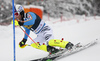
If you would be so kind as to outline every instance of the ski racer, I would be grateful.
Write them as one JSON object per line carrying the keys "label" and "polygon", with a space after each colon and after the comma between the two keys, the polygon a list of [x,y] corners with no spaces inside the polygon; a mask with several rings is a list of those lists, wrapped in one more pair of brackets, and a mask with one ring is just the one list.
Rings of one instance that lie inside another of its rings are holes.
{"label": "ski racer", "polygon": [[[34,39],[33,39],[36,43],[36,44],[32,41],[31,44],[31,46],[38,49],[43,50],[52,54],[56,53],[60,50],[54,47],[51,46],[57,46],[62,48],[71,49],[73,45],[72,43],[67,41],[56,39],[54,39],[53,32],[51,28],[36,14],[32,12],[25,13],[24,10],[23,6],[19,5],[15,5],[14,11],[15,13],[14,14],[16,19],[20,21],[18,21],[19,26],[22,26],[25,30],[28,35],[29,35],[31,30],[33,32],[38,36]],[[19,47],[22,48],[25,44],[27,40],[28,36],[25,34],[23,38],[19,44]],[[39,45],[39,47],[36,45],[37,44]]]}

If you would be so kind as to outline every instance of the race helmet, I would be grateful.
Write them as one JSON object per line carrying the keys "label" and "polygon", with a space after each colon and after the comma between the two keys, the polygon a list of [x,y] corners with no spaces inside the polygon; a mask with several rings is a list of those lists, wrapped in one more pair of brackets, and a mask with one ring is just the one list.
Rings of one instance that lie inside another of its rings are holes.
{"label": "race helmet", "polygon": [[15,15],[19,15],[19,14],[24,16],[24,10],[23,6],[17,4],[15,5],[14,6],[14,13]]}

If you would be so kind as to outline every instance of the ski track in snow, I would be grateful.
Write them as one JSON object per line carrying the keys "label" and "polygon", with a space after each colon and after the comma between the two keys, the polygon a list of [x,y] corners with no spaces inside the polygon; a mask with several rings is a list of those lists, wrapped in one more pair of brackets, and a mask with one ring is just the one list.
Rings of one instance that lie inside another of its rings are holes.
{"label": "ski track in snow", "polygon": [[[60,61],[67,61],[65,60],[70,61],[96,61],[94,60],[99,61],[100,59],[99,60],[100,54],[100,20],[96,20],[89,18],[92,20],[90,21],[78,23],[72,21],[68,21],[60,22],[53,24],[49,21],[46,21],[47,24],[50,25],[54,32],[55,39],[59,39],[64,38],[64,40],[73,42],[75,44],[79,42],[82,42],[80,43],[84,44],[88,42],[92,41],[96,39],[98,39],[97,44],[93,46],[78,53],[62,58],[64,59],[57,60]],[[1,33],[0,40],[1,38],[0,45],[0,61],[14,61],[13,54],[13,25],[8,25],[10,26],[0,26],[0,35]],[[38,58],[47,56],[48,54],[49,53],[39,50],[38,50],[34,48],[28,46],[23,49],[19,48],[19,44],[18,46],[19,43],[22,39],[24,35],[24,34],[20,28],[18,27],[16,27],[16,32],[15,30],[16,34],[16,61],[29,61],[29,60]],[[36,36],[35,34],[31,32],[30,36],[34,39]],[[28,38],[27,44],[30,44],[31,40]],[[53,19],[53,21],[55,20],[57,19]],[[83,20],[82,18],[81,20]]]}

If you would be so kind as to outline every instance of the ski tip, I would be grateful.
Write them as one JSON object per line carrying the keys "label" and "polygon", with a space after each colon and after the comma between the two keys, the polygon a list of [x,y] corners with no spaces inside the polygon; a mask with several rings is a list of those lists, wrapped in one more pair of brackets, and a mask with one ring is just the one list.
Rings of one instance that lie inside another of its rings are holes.
{"label": "ski tip", "polygon": [[97,38],[96,40],[98,40]]}
{"label": "ski tip", "polygon": [[97,39],[93,42],[98,43],[98,40],[100,39]]}

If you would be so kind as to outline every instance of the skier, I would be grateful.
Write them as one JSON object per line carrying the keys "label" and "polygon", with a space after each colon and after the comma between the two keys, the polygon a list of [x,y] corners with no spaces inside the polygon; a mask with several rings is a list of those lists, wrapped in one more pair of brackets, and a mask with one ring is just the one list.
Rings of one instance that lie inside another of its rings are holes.
{"label": "skier", "polygon": [[[60,52],[60,50],[54,47],[51,46],[57,46],[62,48],[71,49],[73,46],[74,45],[70,42],[62,40],[56,39],[54,39],[53,32],[51,28],[36,14],[32,12],[24,13],[24,8],[20,5],[15,5],[14,13],[15,12],[14,14],[16,19],[19,20],[18,22],[20,26],[22,26],[25,30],[28,35],[30,34],[30,30],[36,34],[38,36],[33,40],[37,43],[35,44],[32,40],[31,46],[38,49],[43,50],[52,54],[57,53],[59,50]],[[19,48],[20,46],[22,48],[25,44],[27,40],[28,37],[25,33],[24,37],[19,44]],[[38,44],[39,46],[40,47],[37,46]]]}

